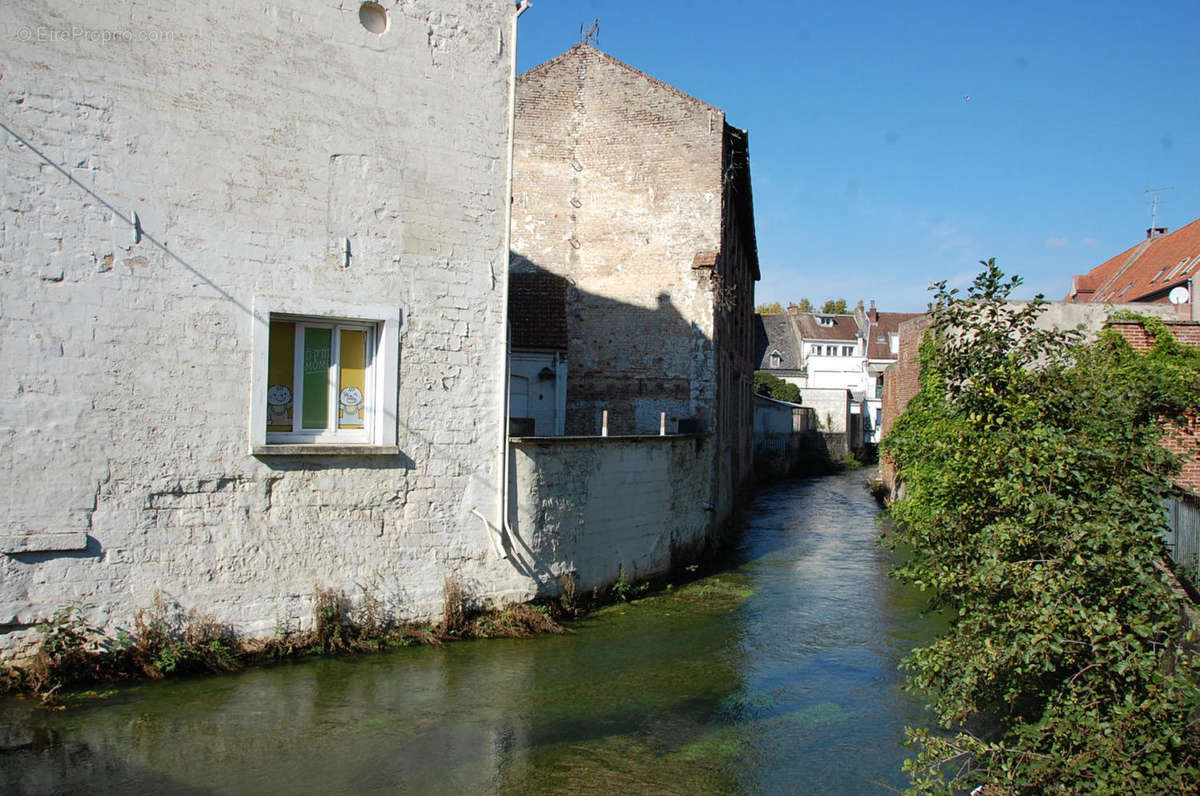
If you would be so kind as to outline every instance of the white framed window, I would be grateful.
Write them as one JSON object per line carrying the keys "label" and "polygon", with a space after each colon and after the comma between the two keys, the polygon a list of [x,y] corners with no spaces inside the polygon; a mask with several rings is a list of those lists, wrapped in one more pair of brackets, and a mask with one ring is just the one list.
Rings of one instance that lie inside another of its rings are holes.
{"label": "white framed window", "polygon": [[778,369],[782,367],[782,355],[777,350],[770,353],[770,364],[771,368]]}
{"label": "white framed window", "polygon": [[400,312],[398,308],[315,300],[282,300],[258,298],[254,301],[250,435],[251,452],[256,454],[321,452],[348,445],[351,453],[395,453]]}

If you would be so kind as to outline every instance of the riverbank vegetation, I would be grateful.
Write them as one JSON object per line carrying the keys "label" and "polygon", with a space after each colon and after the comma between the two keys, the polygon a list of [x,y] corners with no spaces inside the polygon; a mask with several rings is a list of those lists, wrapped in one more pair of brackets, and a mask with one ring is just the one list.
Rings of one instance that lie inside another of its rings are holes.
{"label": "riverbank vegetation", "polygon": [[102,683],[154,679],[177,675],[227,672],[250,666],[316,655],[344,655],[415,645],[439,645],[451,641],[490,638],[528,638],[538,634],[566,632],[559,620],[579,610],[575,604],[514,604],[495,609],[474,604],[459,582],[449,578],[445,585],[445,611],[440,623],[416,624],[397,622],[383,603],[366,589],[356,599],[339,590],[318,586],[313,594],[313,618],[305,630],[281,621],[273,636],[263,639],[240,639],[231,626],[189,610],[157,593],[152,605],[135,613],[133,627],[110,636],[86,624],[80,604],[67,605],[37,627],[41,638],[32,656],[20,665],[0,661],[0,694],[24,692],[35,694],[48,704],[58,704],[68,690]]}
{"label": "riverbank vegetation", "polygon": [[896,528],[892,538],[913,553],[894,573],[930,594],[931,607],[951,616],[948,630],[931,645],[914,650],[905,662],[911,687],[928,695],[945,730],[910,729],[916,756],[907,763],[914,789],[921,792],[961,792],[982,786],[979,793],[1194,792],[1200,784],[1200,695],[1194,630],[1185,628],[1170,574],[1162,565],[1163,498],[1178,462],[1160,443],[1165,423],[1182,419],[1200,397],[1200,351],[1177,344],[1161,322],[1143,319],[1156,343],[1140,354],[1111,329],[1086,345],[1078,332],[1046,331],[1035,324],[1046,302],[1005,303],[1020,278],[1007,279],[990,260],[965,297],[938,283],[930,332],[921,349],[921,388],[882,445],[905,486],[890,509]]}
{"label": "riverbank vegetation", "polygon": [[521,639],[569,632],[568,623],[602,607],[635,602],[654,593],[673,594],[676,599],[715,602],[725,593],[711,584],[690,589],[686,585],[708,576],[718,566],[720,549],[714,548],[699,562],[651,580],[631,580],[622,567],[614,584],[580,593],[572,572],[560,576],[561,592],[555,599],[530,603],[514,603],[495,608],[480,604],[457,578],[448,577],[443,584],[443,612],[440,622],[400,623],[375,593],[365,588],[357,595],[318,585],[312,595],[312,618],[301,628],[297,620],[279,622],[272,637],[245,639],[229,626],[156,593],[151,606],[135,612],[132,627],[109,635],[85,622],[82,603],[65,606],[36,627],[41,638],[32,654],[17,664],[0,660],[0,694],[31,693],[50,705],[59,705],[74,694],[86,697],[100,693],[91,689],[100,684],[152,680],[181,675],[214,674],[318,655],[344,656],[410,646],[440,646],[449,642],[500,638]]}

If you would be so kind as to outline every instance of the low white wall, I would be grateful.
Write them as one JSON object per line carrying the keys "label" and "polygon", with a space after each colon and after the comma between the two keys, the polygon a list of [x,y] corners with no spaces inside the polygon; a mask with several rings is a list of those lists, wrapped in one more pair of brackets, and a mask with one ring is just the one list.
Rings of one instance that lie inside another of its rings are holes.
{"label": "low white wall", "polygon": [[562,574],[571,572],[580,591],[604,587],[618,580],[622,570],[630,581],[664,573],[671,567],[673,555],[689,563],[705,542],[714,524],[711,510],[711,438],[708,434],[683,436],[522,438],[513,440],[511,482],[515,494],[510,509],[514,566],[537,580],[542,596],[560,594]]}
{"label": "low white wall", "polygon": [[849,391],[844,388],[831,388],[827,389],[810,387],[803,392],[803,405],[814,409],[819,430],[825,433],[845,433],[849,428],[850,400]]}

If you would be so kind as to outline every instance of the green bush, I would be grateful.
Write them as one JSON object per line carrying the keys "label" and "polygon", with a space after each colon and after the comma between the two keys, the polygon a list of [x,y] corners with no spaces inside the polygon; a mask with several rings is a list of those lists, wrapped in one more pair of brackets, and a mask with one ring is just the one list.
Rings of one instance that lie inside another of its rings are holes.
{"label": "green bush", "polygon": [[1045,303],[1040,298],[1023,307],[1005,303],[1018,278],[1006,281],[992,260],[963,299],[938,283],[930,331],[921,349],[921,389],[882,444],[906,490],[890,508],[897,528],[891,539],[913,553],[893,574],[929,593],[932,607],[950,616],[948,631],[905,659],[911,687],[931,697],[938,720],[954,734],[910,729],[910,742],[919,752],[906,766],[917,791],[953,792],[986,784],[985,792],[1193,792],[1200,783],[1196,659],[1184,649],[1193,636],[1180,628],[1178,609],[1161,566],[1163,513],[1160,502],[1177,462],[1160,443],[1164,422],[1195,406],[1200,392],[1198,351],[1176,345],[1162,325],[1152,326],[1158,342],[1150,352],[1138,355],[1112,330],[1085,346],[1076,332],[1048,332],[1034,326]]}
{"label": "green bush", "polygon": [[801,403],[801,393],[798,387],[782,379],[764,371],[759,371],[754,373],[754,389],[756,394],[782,401]]}

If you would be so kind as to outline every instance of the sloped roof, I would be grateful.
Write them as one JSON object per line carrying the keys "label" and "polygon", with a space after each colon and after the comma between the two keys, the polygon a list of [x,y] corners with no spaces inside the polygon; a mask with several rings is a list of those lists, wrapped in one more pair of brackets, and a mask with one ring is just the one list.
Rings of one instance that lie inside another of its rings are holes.
{"label": "sloped roof", "polygon": [[[795,313],[790,316],[795,319],[802,340],[823,340],[852,341],[856,339],[859,328],[856,317],[852,314],[800,313]],[[818,318],[833,318],[833,325],[822,325]]]}
{"label": "sloped roof", "polygon": [[1140,242],[1084,274],[1075,277],[1066,301],[1120,302],[1163,301],[1172,287],[1184,284],[1200,272],[1200,218],[1172,233],[1159,235]]}
{"label": "sloped roof", "polygon": [[877,312],[871,321],[867,350],[868,359],[896,359],[898,355],[891,351],[888,339],[888,335],[892,333],[898,333],[900,324],[913,318],[919,317],[922,313],[909,313]]}
{"label": "sloped roof", "polygon": [[509,316],[512,344],[515,347],[567,350],[568,338],[566,311],[567,291],[567,281],[564,277],[544,272],[532,273],[518,273],[509,274]]}
{"label": "sloped roof", "polygon": [[[800,370],[800,364],[796,349],[791,319],[785,314],[755,314],[755,352],[756,370]],[[778,366],[771,365],[770,358],[773,351],[778,351],[783,359]]]}
{"label": "sloped roof", "polygon": [[522,73],[520,77],[532,76],[540,72],[548,70],[570,59],[593,57],[623,69],[654,85],[690,102],[712,111],[723,119],[725,114],[720,109],[634,67],[608,54],[589,44],[580,42],[562,53]]}

